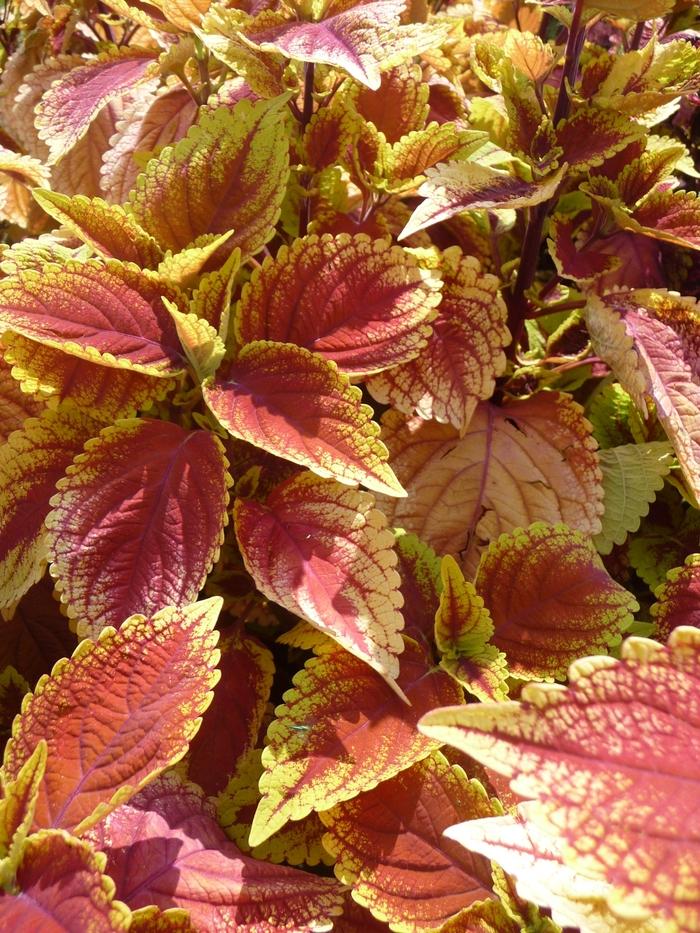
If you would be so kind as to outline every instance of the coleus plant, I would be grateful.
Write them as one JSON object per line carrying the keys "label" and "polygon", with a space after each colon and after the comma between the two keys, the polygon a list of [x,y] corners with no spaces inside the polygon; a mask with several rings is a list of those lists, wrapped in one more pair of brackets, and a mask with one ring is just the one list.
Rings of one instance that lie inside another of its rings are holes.
{"label": "coleus plant", "polygon": [[698,313],[700,16],[685,0],[417,3],[404,0],[211,3],[207,0],[16,1],[2,6],[0,101],[0,503],[0,705],[5,741],[0,800],[0,923],[11,930],[385,931],[700,931],[700,552],[700,317]]}

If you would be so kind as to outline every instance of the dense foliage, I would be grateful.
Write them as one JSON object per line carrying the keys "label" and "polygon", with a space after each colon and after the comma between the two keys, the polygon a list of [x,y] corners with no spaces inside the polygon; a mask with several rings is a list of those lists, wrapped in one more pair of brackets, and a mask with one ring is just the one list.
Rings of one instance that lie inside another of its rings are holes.
{"label": "dense foliage", "polygon": [[5,0],[0,41],[0,438],[0,714],[5,741],[0,806],[0,928],[10,931],[442,931],[446,933],[553,933],[565,926],[590,931],[700,931],[700,392],[700,158],[700,14],[691,0],[466,1],[418,0]]}

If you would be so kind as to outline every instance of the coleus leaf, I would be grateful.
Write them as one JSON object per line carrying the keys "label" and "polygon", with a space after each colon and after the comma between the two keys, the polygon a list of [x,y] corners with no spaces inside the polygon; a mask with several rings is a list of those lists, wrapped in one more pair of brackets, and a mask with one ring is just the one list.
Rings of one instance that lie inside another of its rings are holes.
{"label": "coleus leaf", "polygon": [[197,381],[201,383],[214,374],[225,355],[226,349],[224,342],[215,329],[209,322],[193,313],[184,314],[172,303],[164,299],[166,306],[174,321],[180,341]]}
{"label": "coleus leaf", "polygon": [[483,273],[477,259],[462,255],[456,247],[443,252],[440,268],[443,276],[442,298],[427,346],[416,358],[373,377],[367,381],[367,388],[377,400],[384,404],[389,403],[407,415],[414,411],[422,418],[452,423],[460,431],[466,429],[479,400],[489,398],[493,391],[496,376],[502,374],[506,361],[503,349],[511,339],[506,325],[507,310],[499,291],[499,282],[495,276]]}
{"label": "coleus leaf", "polygon": [[[158,266],[157,272],[165,281],[183,288],[190,288],[196,284],[199,277],[208,264],[217,265],[217,253],[221,255],[222,247],[231,237],[234,231],[228,231],[220,235],[209,233],[203,234],[185,248],[177,252],[168,250]],[[236,247],[235,252],[240,255],[240,250]]]}
{"label": "coleus leaf", "polygon": [[641,137],[648,131],[642,123],[635,123],[628,115],[590,105],[578,108],[571,116],[556,127],[556,143],[563,151],[562,160],[568,163],[570,171],[585,171],[599,165],[628,146],[632,142]]}
{"label": "coleus leaf", "polygon": [[438,277],[422,268],[408,251],[385,240],[371,239],[362,233],[355,236],[327,234],[296,239],[290,248],[282,247],[275,258],[267,258],[244,288],[236,311],[235,326],[237,339],[241,345],[258,339],[297,344],[335,361],[340,371],[352,376],[360,376],[396,365],[416,356],[430,335],[429,323],[440,300]]}
{"label": "coleus leaf", "polygon": [[[564,863],[561,842],[542,832],[526,817],[528,804],[520,804],[517,816],[505,816],[474,820],[458,824],[446,830],[445,835],[463,846],[471,853],[478,853],[498,863],[514,880],[519,896],[548,908],[554,921],[562,926],[580,928],[589,933],[663,933],[664,921],[621,916],[611,910],[605,899],[611,892],[611,886],[600,879],[583,874]],[[488,928],[488,933],[501,933],[502,927]],[[515,930],[522,930],[520,923]],[[443,933],[450,933],[448,926]]]}
{"label": "coleus leaf", "polygon": [[150,78],[154,61],[152,53],[135,49],[123,49],[117,52],[107,52],[79,67],[72,68],[63,76],[56,79],[42,98],[36,110],[36,124],[40,138],[46,142],[49,148],[49,164],[55,163],[83,137],[93,120],[106,104]]}
{"label": "coleus leaf", "polygon": [[130,917],[126,906],[114,898],[115,890],[114,881],[104,873],[106,860],[103,854],[94,851],[89,844],[60,830],[45,830],[31,836],[26,842],[16,876],[17,894],[0,892],[0,923],[6,929],[26,933],[39,929],[55,931],[73,929],[95,930],[104,933],[128,930]]}
{"label": "coleus leaf", "polygon": [[424,127],[429,111],[429,86],[423,81],[420,66],[415,63],[399,65],[381,73],[379,89],[374,91],[359,83],[345,90],[349,102],[362,118],[373,123],[389,143],[395,143],[409,133]]}
{"label": "coleus leaf", "polygon": [[268,704],[275,670],[271,652],[253,636],[238,629],[231,634],[224,636],[220,643],[221,659],[219,665],[221,680],[214,689],[214,698],[203,717],[201,729],[190,743],[186,764],[188,777],[199,785],[209,795],[217,794],[223,789],[238,760],[256,745]]}
{"label": "coleus leaf", "polygon": [[458,680],[470,694],[481,700],[504,700],[508,692],[507,682],[508,672],[505,654],[489,642],[494,634],[494,624],[489,611],[473,585],[465,579],[455,560],[448,555],[442,559],[440,568],[442,587],[439,606],[435,618],[435,643],[441,655],[440,666]]}
{"label": "coleus leaf", "polygon": [[222,443],[208,430],[187,431],[176,423],[144,419],[125,419],[105,429],[76,459],[58,485],[47,521],[53,575],[70,617],[77,618],[79,635],[94,637],[108,624],[117,628],[132,613],[151,614],[164,605],[183,606],[195,599],[218,556],[227,519],[229,477]]}
{"label": "coleus leaf", "polygon": [[155,781],[130,802],[116,809],[91,835],[95,843],[107,856],[107,869],[115,882],[118,896],[134,909],[153,904],[163,908],[175,906],[186,909],[194,925],[201,930],[235,930],[244,933],[276,933],[280,930],[310,931],[329,926],[332,917],[340,912],[343,894],[336,881],[292,868],[269,864],[244,855],[227,839],[215,820],[213,807],[195,785],[182,783],[172,771]]}
{"label": "coleus leaf", "polygon": [[655,590],[665,582],[666,574],[679,565],[692,553],[697,552],[700,541],[700,514],[692,508],[681,509],[673,514],[673,535],[669,536],[668,529],[670,525],[645,522],[638,533],[631,539],[627,548],[630,563],[636,573],[650,588]]}
{"label": "coleus leaf", "polygon": [[61,266],[48,264],[40,271],[28,270],[0,281],[0,323],[30,339],[90,361],[117,368],[127,368],[150,375],[163,376],[178,374],[184,369],[183,354],[174,324],[162,302],[162,295],[175,302],[182,300],[180,292],[164,284],[154,275],[112,260],[70,261]]}
{"label": "coleus leaf", "polygon": [[162,400],[174,388],[174,380],[144,374],[130,369],[118,369],[72,355],[8,331],[3,336],[6,359],[13,365],[12,372],[24,391],[44,400],[49,407],[54,407],[68,400],[104,423],[134,415],[137,410],[149,407],[152,402]]}
{"label": "coleus leaf", "polygon": [[73,405],[65,405],[56,410],[45,410],[39,418],[27,420],[22,431],[14,432],[0,450],[0,566],[0,608],[11,608],[44,573],[46,559],[44,520],[50,509],[49,501],[55,490],[56,483],[87,440],[98,432],[102,424]]}
{"label": "coleus leaf", "polygon": [[650,396],[655,403],[657,415],[674,449],[686,480],[696,496],[700,495],[700,358],[697,339],[698,317],[697,303],[691,298],[685,298],[660,290],[636,290],[599,299],[592,296],[585,312],[587,326],[596,352],[608,362],[622,385],[630,394],[642,413],[646,413],[646,395]]}
{"label": "coleus leaf", "polygon": [[681,626],[694,626],[700,629],[700,555],[692,554],[687,557],[683,566],[673,568],[668,571],[665,582],[655,591],[656,601],[649,611],[657,627],[656,635],[660,641],[667,641],[673,630]]}
{"label": "coleus leaf", "polygon": [[0,644],[0,671],[11,664],[30,685],[34,685],[41,675],[52,668],[56,661],[71,654],[76,646],[76,637],[70,630],[56,600],[52,596],[53,582],[46,575],[26,593],[9,619],[3,620],[3,638]]}
{"label": "coleus leaf", "polygon": [[47,190],[35,190],[33,194],[35,199],[46,212],[103,257],[132,262],[143,268],[156,267],[162,256],[162,251],[153,238],[148,234],[118,205],[108,204],[100,198],[87,198],[81,195],[70,197]]}
{"label": "coleus leaf", "polygon": [[109,149],[105,152],[101,169],[101,192],[111,203],[124,204],[141,171],[134,155],[157,151],[180,140],[194,123],[198,113],[198,106],[184,86],[178,84],[172,87],[163,87],[154,95],[149,95],[138,99],[119,123]]}
{"label": "coleus leaf", "polygon": [[35,223],[31,215],[32,204],[29,189],[34,187],[48,184],[50,171],[37,159],[12,151],[0,145],[0,219],[23,226],[34,227]]}
{"label": "coleus leaf", "polygon": [[204,400],[221,423],[232,435],[287,460],[309,468],[323,478],[332,478],[349,485],[362,483],[372,490],[392,496],[405,494],[386,462],[388,454],[378,437],[378,427],[371,419],[371,408],[361,403],[361,389],[350,385],[348,377],[339,372],[335,364],[304,348],[292,344],[257,341],[243,347],[236,359],[220,368],[215,379],[204,384]]}
{"label": "coleus leaf", "polygon": [[700,204],[695,191],[674,191],[663,189],[653,191],[639,202],[630,215],[619,209],[613,209],[614,217],[620,226],[659,240],[694,249],[700,249]]}
{"label": "coleus leaf", "polygon": [[34,692],[24,700],[22,714],[14,721],[12,737],[6,746],[2,777],[13,781],[41,738],[47,740],[48,761],[37,802],[34,823],[36,827],[61,828],[80,834],[133,795],[163,769],[181,759],[199,726],[201,715],[211,700],[211,690],[218,679],[218,633],[213,632],[222,601],[217,597],[180,609],[169,607],[148,618],[133,615],[118,632],[108,627],[96,642],[82,641],[72,658],[58,662],[51,674],[41,678]]}
{"label": "coleus leaf", "polygon": [[614,886],[606,898],[611,909],[624,917],[643,919],[659,915],[675,929],[690,929],[698,924],[698,879],[694,867],[698,860],[697,801],[700,761],[694,736],[697,730],[697,685],[700,674],[700,639],[697,628],[683,627],[675,629],[666,648],[645,639],[631,638],[623,644],[621,660],[588,657],[571,665],[568,688],[526,685],[520,703],[488,704],[434,712],[423,718],[420,727],[428,736],[458,746],[482,763],[509,777],[512,791],[534,801],[527,810],[535,825],[562,844],[565,864],[587,876],[605,880]]}
{"label": "coleus leaf", "polygon": [[45,772],[47,756],[47,743],[42,739],[20,770],[15,780],[3,783],[0,804],[0,879],[4,888],[13,883],[17,868],[21,860],[23,846],[33,822],[39,788]]}
{"label": "coleus leaf", "polygon": [[388,530],[383,514],[374,508],[374,499],[371,495],[304,472],[275,487],[264,503],[238,499],[235,509],[236,534],[246,567],[261,591],[290,611],[305,618],[391,681],[397,677],[399,670],[398,654],[403,650],[401,604],[393,534]]}
{"label": "coleus leaf", "polygon": [[564,166],[551,175],[539,180],[527,182],[508,174],[474,162],[454,162],[440,165],[426,171],[427,178],[417,193],[426,199],[414,211],[409,221],[399,235],[399,239],[404,239],[427,227],[446,220],[466,210],[483,209],[495,210],[531,207],[548,200],[553,197],[564,175]]}
{"label": "coleus leaf", "polygon": [[633,620],[632,613],[639,608],[635,599],[608,575],[589,537],[566,526],[538,523],[504,534],[490,544],[480,563],[475,586],[492,616],[494,628],[493,643],[506,653],[511,675],[530,680],[564,678],[569,665],[583,654],[604,651],[620,643],[621,634]]}
{"label": "coleus leaf", "polygon": [[1,354],[0,359],[0,445],[4,445],[12,432],[21,429],[25,421],[31,417],[38,416],[45,407],[42,401],[23,391],[18,380],[12,375],[12,361],[8,359],[6,333],[3,337],[3,343],[0,347]]}
{"label": "coleus leaf", "polygon": [[475,568],[477,547],[513,527],[530,525],[533,521],[564,522],[574,529],[593,535],[601,529],[599,516],[602,511],[602,487],[595,442],[580,407],[567,395],[542,391],[525,400],[509,402],[499,407],[483,402],[478,405],[463,438],[450,426],[407,418],[394,411],[382,416],[383,438],[391,453],[391,463],[410,495],[404,502],[381,497],[380,504],[391,524],[418,535],[439,553],[464,554],[467,563]]}
{"label": "coleus leaf", "polygon": [[642,444],[627,444],[613,447],[599,452],[599,459],[603,477],[604,501],[605,510],[602,517],[602,530],[593,540],[600,554],[609,554],[615,545],[623,544],[629,533],[639,530],[641,518],[648,514],[650,504],[656,499],[656,494],[663,486],[665,477],[671,469],[671,446],[664,442],[650,442]]}
{"label": "coleus leaf", "polygon": [[379,189],[394,192],[410,192],[422,181],[427,170],[439,163],[467,159],[488,140],[485,133],[459,128],[453,123],[440,124],[433,122],[423,129],[411,132],[392,145],[380,140],[379,151],[374,166],[370,168],[374,183]]}
{"label": "coleus leaf", "polygon": [[333,871],[342,883],[352,885],[353,897],[379,919],[390,923],[393,930],[404,932],[437,928],[470,904],[491,896],[491,869],[488,860],[466,852],[442,836],[443,831],[458,820],[493,816],[500,808],[491,804],[479,781],[469,781],[460,767],[452,765],[437,751],[393,778],[321,814],[321,819],[327,829],[323,844],[338,858]]}
{"label": "coleus leaf", "polygon": [[401,656],[398,683],[411,704],[408,708],[378,673],[343,649],[330,643],[293,678],[294,687],[284,695],[285,704],[277,708],[276,717],[268,731],[268,744],[262,756],[266,771],[259,784],[263,796],[257,809],[249,842],[254,846],[271,836],[289,820],[300,820],[314,810],[323,811],[368,790],[427,756],[436,746],[422,737],[414,727],[422,713],[444,702],[462,702],[462,689],[443,671],[430,669],[423,651],[409,639]]}
{"label": "coleus leaf", "polygon": [[400,589],[403,599],[404,633],[422,645],[426,652],[430,651],[434,636],[435,616],[439,604],[441,585],[441,562],[433,550],[415,535],[397,532],[396,539],[397,569],[401,579]]}
{"label": "coleus leaf", "polygon": [[240,247],[245,256],[256,253],[269,239],[279,215],[288,177],[288,138],[285,113],[278,102],[272,105],[264,101],[253,103],[244,99],[231,110],[223,106],[212,112],[204,112],[197,125],[191,128],[185,139],[163,150],[157,158],[151,159],[130,195],[129,209],[136,221],[166,249],[179,251],[207,232],[220,234],[233,230],[235,234],[227,241],[227,248]]}

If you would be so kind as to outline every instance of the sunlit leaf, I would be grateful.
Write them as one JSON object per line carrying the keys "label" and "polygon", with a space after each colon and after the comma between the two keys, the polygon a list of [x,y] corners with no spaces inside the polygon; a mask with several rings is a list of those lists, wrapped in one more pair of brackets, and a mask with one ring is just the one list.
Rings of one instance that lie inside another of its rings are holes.
{"label": "sunlit leaf", "polygon": [[452,765],[437,751],[391,779],[321,814],[321,819],[328,830],[323,843],[338,859],[334,870],[340,881],[353,886],[353,896],[379,919],[390,922],[393,930],[404,932],[436,928],[470,904],[491,896],[491,867],[487,860],[470,854],[442,836],[443,831],[458,820],[485,817],[498,813],[477,781],[469,781],[460,767]]}
{"label": "sunlit leaf", "polygon": [[3,784],[3,796],[0,802],[0,878],[4,887],[12,882],[21,859],[23,846],[33,822],[39,788],[45,772],[47,753],[47,743],[40,739],[34,751],[20,770],[15,780]]}
{"label": "sunlit leaf", "polygon": [[21,429],[28,418],[38,416],[45,406],[41,401],[23,391],[16,377],[12,373],[12,362],[8,360],[7,345],[8,333],[3,336],[2,356],[0,356],[0,445],[4,445],[12,432]]}
{"label": "sunlit leaf", "polygon": [[570,667],[568,688],[527,685],[520,703],[488,704],[434,712],[424,718],[420,728],[433,738],[455,744],[476,759],[510,778],[512,791],[535,801],[527,811],[534,823],[561,844],[565,865],[613,885],[606,898],[611,911],[624,918],[642,920],[657,916],[667,921],[666,929],[688,930],[698,925],[699,881],[695,868],[698,860],[697,801],[700,766],[697,744],[697,686],[700,675],[700,638],[696,628],[680,627],[673,632],[667,648],[645,639],[629,638],[622,648],[622,659],[586,658]]}
{"label": "sunlit leaf", "polygon": [[67,829],[79,834],[136,793],[160,771],[182,758],[200,723],[199,718],[211,700],[211,690],[218,679],[216,643],[219,635],[213,631],[222,601],[215,598],[181,609],[165,608],[149,619],[133,615],[117,633],[111,628],[104,631],[97,642],[83,641],[70,659],[61,660],[25,700],[4,755],[3,778],[13,781],[41,738],[47,739],[48,765],[39,792],[34,821],[35,826]]}
{"label": "sunlit leaf", "polygon": [[293,679],[294,688],[287,692],[268,731],[268,744],[262,756],[266,771],[259,783],[263,796],[256,813],[250,837],[253,846],[271,836],[289,820],[299,820],[314,810],[325,810],[392,777],[428,755],[436,746],[416,732],[416,724],[422,713],[445,703],[460,703],[463,691],[444,671],[430,670],[422,650],[409,640],[400,658],[401,669],[397,682],[411,703],[408,707],[374,670],[339,647],[330,647],[312,660]]}
{"label": "sunlit leaf", "polygon": [[382,513],[374,508],[374,497],[304,471],[276,487],[264,502],[238,500],[235,509],[236,534],[246,566],[261,591],[290,611],[305,618],[387,678],[394,680],[399,672],[398,654],[403,650],[401,604],[393,536]]}
{"label": "sunlit leaf", "polygon": [[70,616],[78,619],[78,634],[94,638],[107,624],[118,628],[125,619],[135,613],[151,614],[164,605],[183,606],[194,601],[217,557],[224,536],[229,479],[222,444],[208,431],[186,431],[177,424],[147,419],[126,419],[104,430],[79,456],[58,485],[47,522],[52,571]]}
{"label": "sunlit leaf", "polygon": [[405,494],[386,462],[388,452],[378,437],[379,428],[371,419],[372,410],[361,402],[361,391],[350,383],[333,362],[294,344],[257,341],[243,347],[236,359],[220,368],[215,380],[205,384],[204,395],[206,402],[223,426],[234,436],[287,460],[309,468],[323,478],[332,478],[350,485],[362,483],[373,490],[393,496]]}
{"label": "sunlit leaf", "polygon": [[290,248],[282,247],[274,259],[267,258],[244,288],[236,313],[236,335],[239,343],[266,340],[298,344],[335,361],[342,373],[358,376],[388,368],[416,356],[430,335],[429,322],[440,299],[438,278],[422,268],[409,252],[384,240],[372,240],[364,234],[353,236],[327,234],[296,239]]}

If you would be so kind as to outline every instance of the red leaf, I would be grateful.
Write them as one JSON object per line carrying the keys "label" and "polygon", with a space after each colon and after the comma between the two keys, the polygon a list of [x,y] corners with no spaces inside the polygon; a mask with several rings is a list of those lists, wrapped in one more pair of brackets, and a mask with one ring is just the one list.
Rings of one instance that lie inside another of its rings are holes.
{"label": "red leaf", "polygon": [[510,674],[525,679],[563,679],[570,664],[583,655],[605,652],[621,642],[621,633],[633,622],[633,614],[639,607],[634,597],[608,575],[590,538],[565,526],[536,523],[525,529],[518,529],[495,540],[481,559],[475,585],[494,622],[493,644],[506,653]]}
{"label": "red leaf", "polygon": [[214,699],[202,719],[202,726],[190,744],[187,760],[187,776],[199,784],[208,795],[214,795],[222,791],[239,758],[256,746],[264,717],[267,711],[274,672],[274,666],[271,652],[252,636],[238,630],[220,641],[221,659],[219,666],[222,678],[214,690]]}
{"label": "red leaf", "polygon": [[424,82],[420,66],[412,63],[399,66],[381,72],[379,89],[375,91],[358,84],[350,90],[349,96],[354,108],[363,119],[373,123],[389,143],[396,143],[404,136],[413,131],[423,129],[427,118],[429,90],[428,84]]}
{"label": "red leaf", "polygon": [[129,914],[122,903],[114,900],[115,887],[111,878],[104,874],[105,858],[84,842],[60,831],[44,831],[28,838],[17,874],[18,895],[0,892],[0,927],[13,933],[57,933],[70,930],[89,930],[95,933],[108,933],[112,931],[125,931],[129,929]]}
{"label": "red leaf", "polygon": [[458,821],[492,816],[495,811],[481,785],[466,778],[461,768],[450,766],[442,754],[434,753],[393,778],[320,815],[328,831],[323,843],[337,858],[335,872],[340,881],[353,886],[353,896],[379,919],[403,926],[409,917],[412,930],[435,929],[470,904],[491,896],[491,868],[488,860],[471,854],[442,836],[443,831]]}
{"label": "red leaf", "polygon": [[425,743],[415,727],[420,715],[446,702],[459,704],[463,697],[461,688],[444,672],[429,668],[424,654],[415,642],[409,641],[400,657],[401,670],[397,682],[411,703],[408,707],[374,670],[331,642],[294,677],[294,688],[285,694],[285,705],[277,708],[277,717],[268,730],[269,742],[262,756],[266,771],[259,784],[262,794],[249,839],[252,846],[271,836],[289,820],[300,820],[314,810],[323,811],[377,785],[427,756],[436,746]]}
{"label": "red leaf", "polygon": [[134,615],[118,632],[108,628],[96,643],[84,640],[71,658],[60,661],[49,676],[42,677],[13,726],[13,735],[5,750],[4,775],[13,780],[42,737],[48,742],[48,762],[36,807],[35,826],[64,828],[78,835],[142,788],[153,776],[182,757],[200,722],[199,717],[211,700],[211,690],[218,678],[217,633],[213,631],[222,601],[217,597],[182,609],[165,608],[150,619]]}
{"label": "red leaf", "polygon": [[395,679],[399,670],[398,654],[403,650],[401,605],[393,535],[387,528],[384,516],[374,508],[374,499],[371,495],[304,472],[292,477],[276,487],[263,503],[237,500],[235,511],[236,533],[246,567],[263,593],[290,611],[307,619],[353,654],[362,659],[389,680]]}
{"label": "red leaf", "polygon": [[377,437],[378,427],[371,419],[371,409],[361,403],[361,391],[350,384],[333,363],[297,345],[258,341],[244,346],[236,359],[218,371],[216,381],[205,383],[204,396],[208,405],[221,423],[232,435],[285,459],[309,468],[323,478],[334,478],[349,485],[363,484],[374,490],[393,496],[405,494],[386,463],[387,451]]}
{"label": "red leaf", "polygon": [[86,441],[99,431],[102,424],[72,405],[65,405],[56,410],[45,410],[40,418],[26,420],[24,430],[15,432],[0,450],[0,608],[12,607],[43,574],[46,560],[44,522],[50,508],[49,502],[57,482]]}
{"label": "red leaf", "polygon": [[112,260],[104,261],[90,260],[85,262],[71,261],[61,266],[50,264],[39,271],[24,271],[0,281],[0,323],[28,338],[88,360],[117,368],[126,368],[156,376],[176,374],[183,370],[185,363],[175,326],[162,301],[163,295],[178,304],[179,292],[167,286],[157,277]]}
{"label": "red leaf", "polygon": [[565,863],[588,879],[604,880],[614,887],[607,894],[608,903],[615,912],[640,921],[650,916],[666,921],[672,929],[693,930],[700,925],[700,891],[696,867],[700,859],[697,800],[700,789],[700,749],[697,742],[700,689],[700,634],[696,628],[685,627],[674,630],[667,648],[646,639],[629,638],[622,647],[622,660],[589,657],[573,664],[569,672],[569,688],[529,685],[523,689],[521,703],[482,704],[432,712],[421,721],[420,729],[436,740],[446,741],[510,778],[512,791],[534,801],[528,808],[530,819],[562,848]]}
{"label": "red leaf", "polygon": [[693,554],[686,558],[684,567],[673,568],[668,572],[666,582],[656,590],[656,602],[651,608],[650,613],[657,626],[656,638],[666,642],[674,629],[680,626],[694,626],[700,629],[700,555]]}
{"label": "red leaf", "polygon": [[404,633],[414,639],[429,653],[432,647],[434,636],[435,616],[439,605],[441,584],[440,575],[440,560],[431,548],[413,534],[397,534],[396,551],[398,559],[397,569],[401,578],[400,591],[403,598],[402,612],[405,622]]}
{"label": "red leaf", "polygon": [[45,406],[42,402],[22,391],[19,383],[11,373],[11,364],[7,359],[7,350],[4,349],[4,357],[0,357],[0,444],[4,445],[12,432],[21,429],[25,421],[30,417],[39,415]]}
{"label": "red leaf", "polygon": [[148,78],[148,66],[155,61],[151,54],[125,49],[118,53],[106,53],[80,67],[72,68],[66,75],[55,80],[38,105],[36,123],[40,137],[47,142],[50,152],[49,164],[54,163],[79,141],[101,109],[111,100],[122,95]]}
{"label": "red leaf", "polygon": [[409,252],[384,240],[372,240],[362,233],[355,236],[324,234],[295,240],[290,248],[282,247],[274,259],[267,258],[244,288],[236,313],[236,334],[240,344],[262,339],[297,344],[334,361],[342,372],[355,376],[376,372],[414,357],[425,344],[430,332],[429,322],[439,301],[439,280],[421,268]]}
{"label": "red leaf", "polygon": [[335,881],[290,868],[268,864],[241,854],[234,844],[228,841],[215,821],[212,807],[193,784],[183,785],[172,772],[154,782],[128,804],[120,807],[91,833],[96,845],[107,854],[107,868],[116,885],[118,896],[134,909],[155,903],[160,908],[180,907],[187,910],[194,925],[201,930],[235,930],[241,933],[277,933],[281,930],[315,930],[341,911],[342,895]]}
{"label": "red leaf", "polygon": [[229,477],[221,443],[207,430],[186,431],[177,424],[147,419],[128,419],[106,429],[87,446],[58,485],[47,522],[53,574],[72,618],[79,618],[79,635],[94,637],[108,624],[118,628],[126,618],[136,612],[151,614],[164,605],[183,606],[195,599],[218,555],[226,520]]}

